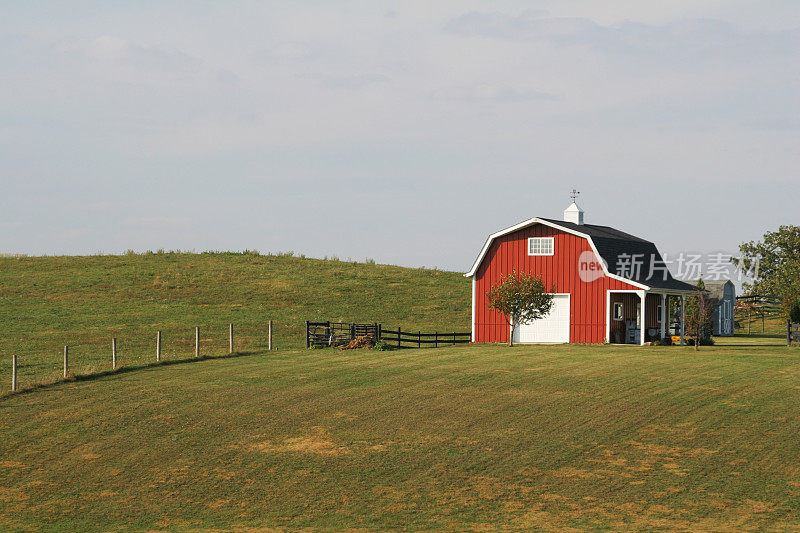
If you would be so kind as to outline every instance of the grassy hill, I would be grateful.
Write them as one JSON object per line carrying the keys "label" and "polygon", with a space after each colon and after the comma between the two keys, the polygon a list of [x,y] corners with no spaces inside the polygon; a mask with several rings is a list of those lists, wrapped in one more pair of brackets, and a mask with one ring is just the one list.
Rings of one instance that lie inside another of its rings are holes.
{"label": "grassy hill", "polygon": [[594,346],[471,346],[389,352],[321,350],[299,350],[157,367],[56,386],[0,399],[0,529],[95,530],[154,530],[280,528],[446,529],[529,528],[693,529],[720,530],[800,528],[800,358],[798,349],[760,345],[764,340],[733,339],[739,344],[701,349]]}
{"label": "grassy hill", "polygon": [[110,369],[110,339],[117,336],[120,364],[130,366],[154,361],[156,330],[163,330],[165,360],[173,360],[193,355],[195,326],[201,326],[202,354],[227,354],[227,323],[234,323],[237,350],[258,351],[266,348],[267,321],[273,319],[275,344],[280,350],[303,346],[305,320],[333,320],[380,323],[423,330],[470,331],[470,281],[458,273],[370,264],[245,253],[151,253],[141,255],[68,257],[0,258],[0,324],[4,325],[0,343],[0,392],[10,388],[10,355],[16,352],[20,363],[20,381],[23,386],[53,381],[61,375],[63,345],[69,345],[72,371],[78,374]]}
{"label": "grassy hill", "polygon": [[[109,369],[111,336],[119,338],[121,363],[131,368],[153,361],[155,330],[163,330],[168,362],[192,357],[194,325],[202,325],[204,354],[227,354],[227,323],[234,322],[241,356],[148,367],[62,383],[0,399],[0,530],[155,530],[279,528],[464,530],[469,529],[800,529],[800,350],[783,346],[779,334],[717,339],[719,345],[695,351],[689,347],[564,346],[465,346],[385,352],[301,349],[306,319],[355,320],[425,330],[469,329],[470,282],[457,273],[252,254],[149,254],[145,255],[0,259],[1,378],[7,391],[11,351],[21,356],[23,385],[58,379],[62,346],[69,343],[75,373]],[[266,320],[275,320],[278,351],[266,352]]]}

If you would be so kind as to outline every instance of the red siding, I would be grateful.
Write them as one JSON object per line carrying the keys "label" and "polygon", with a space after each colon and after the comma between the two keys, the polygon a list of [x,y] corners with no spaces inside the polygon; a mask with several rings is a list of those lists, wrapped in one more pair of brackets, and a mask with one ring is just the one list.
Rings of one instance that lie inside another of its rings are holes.
{"label": "red siding", "polygon": [[[475,341],[480,342],[508,342],[509,331],[502,315],[488,308],[486,298],[487,291],[513,269],[541,276],[546,286],[554,285],[557,293],[571,293],[571,342],[582,343],[601,343],[605,341],[606,307],[606,290],[636,290],[640,288],[603,275],[594,281],[584,283],[579,276],[578,263],[581,253],[592,250],[586,239],[546,226],[538,224],[498,238],[492,243],[476,273],[475,300]],[[527,256],[527,238],[554,236],[554,256]]]}

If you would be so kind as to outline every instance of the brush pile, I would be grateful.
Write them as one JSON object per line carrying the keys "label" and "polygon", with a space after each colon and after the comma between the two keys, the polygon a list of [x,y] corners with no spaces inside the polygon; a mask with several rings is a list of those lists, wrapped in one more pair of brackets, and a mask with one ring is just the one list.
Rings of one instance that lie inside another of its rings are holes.
{"label": "brush pile", "polygon": [[341,350],[358,349],[367,348],[371,348],[375,346],[375,342],[372,336],[366,335],[368,336],[361,336],[357,337],[346,344],[340,347]]}

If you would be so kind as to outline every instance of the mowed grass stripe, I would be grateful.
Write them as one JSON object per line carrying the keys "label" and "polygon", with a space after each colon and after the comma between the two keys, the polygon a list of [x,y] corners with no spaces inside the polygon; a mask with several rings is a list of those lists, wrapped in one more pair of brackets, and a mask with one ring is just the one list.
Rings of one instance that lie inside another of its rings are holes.
{"label": "mowed grass stripe", "polygon": [[121,526],[148,528],[276,527],[457,529],[487,527],[688,528],[797,527],[800,502],[797,467],[800,394],[797,352],[759,346],[745,357],[739,348],[717,347],[696,352],[683,348],[636,349],[601,346],[518,347],[472,346],[395,352],[305,350],[154,368],[63,385],[4,399],[2,461],[20,465],[3,469],[2,524],[50,524],[56,529],[105,529]]}

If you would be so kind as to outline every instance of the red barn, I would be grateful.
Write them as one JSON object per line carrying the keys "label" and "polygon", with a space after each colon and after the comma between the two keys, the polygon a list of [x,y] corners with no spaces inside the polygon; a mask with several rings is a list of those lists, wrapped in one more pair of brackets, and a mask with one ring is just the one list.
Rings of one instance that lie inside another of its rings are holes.
{"label": "red barn", "polygon": [[[545,318],[517,326],[514,341],[522,343],[599,343],[642,344],[672,335],[683,335],[683,306],[685,295],[693,291],[693,287],[673,278],[655,245],[651,242],[606,226],[584,224],[582,210],[574,203],[564,211],[564,220],[534,218],[492,234],[487,240],[472,268],[465,276],[472,278],[472,342],[507,342],[511,331],[502,315],[488,307],[486,293],[513,269],[541,276],[546,286],[556,288],[553,308]],[[669,313],[672,298],[678,298],[678,312]]]}

